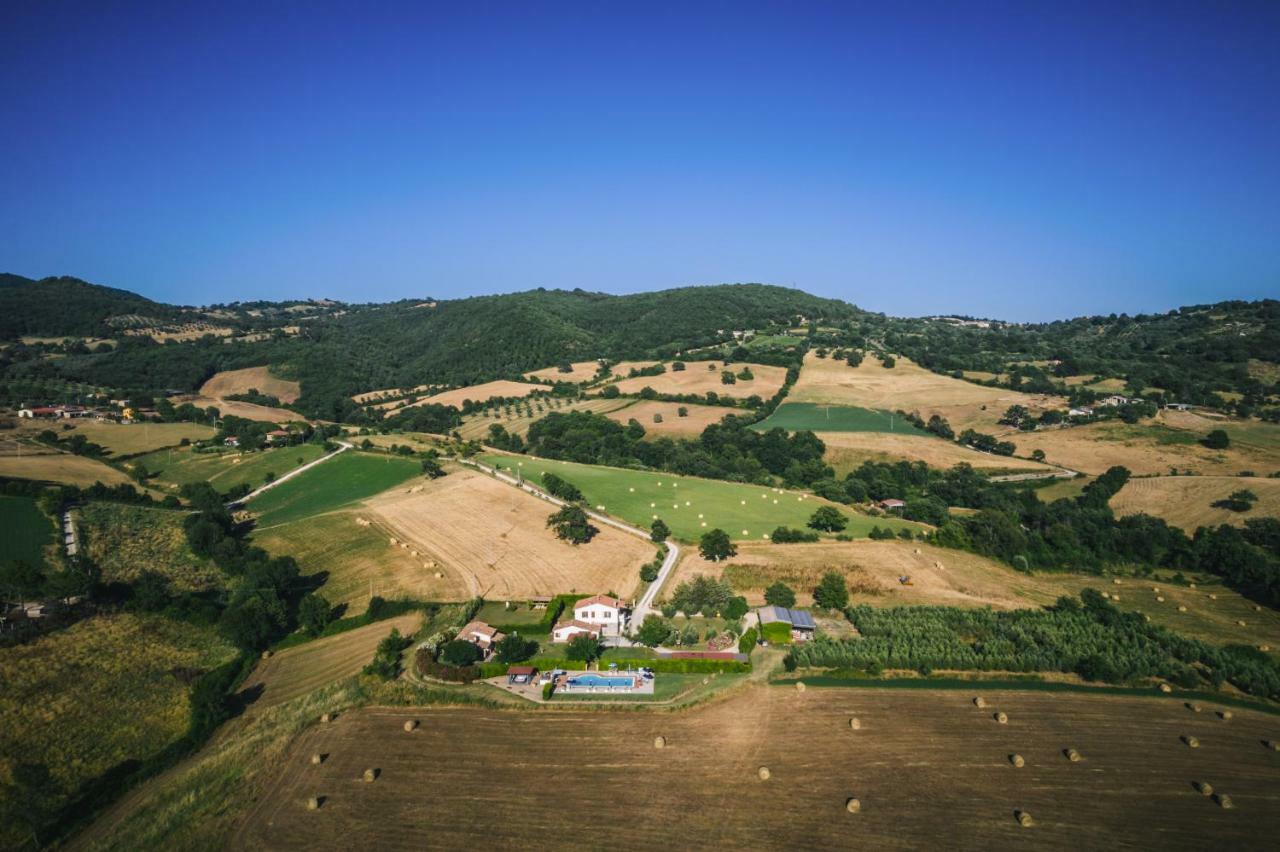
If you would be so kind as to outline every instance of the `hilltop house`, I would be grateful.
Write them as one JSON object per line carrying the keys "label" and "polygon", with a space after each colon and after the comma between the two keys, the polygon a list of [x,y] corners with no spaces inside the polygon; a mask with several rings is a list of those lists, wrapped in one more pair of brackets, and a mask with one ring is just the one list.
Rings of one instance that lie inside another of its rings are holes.
{"label": "hilltop house", "polygon": [[619,599],[606,595],[596,595],[592,597],[579,600],[574,604],[574,620],[589,625],[599,627],[602,635],[621,635],[626,625],[626,607]]}
{"label": "hilltop house", "polygon": [[552,640],[556,643],[566,643],[579,635],[588,635],[599,639],[601,627],[574,619],[556,623],[552,631]]}
{"label": "hilltop house", "polygon": [[1088,417],[1093,415],[1093,409],[1086,406],[1081,406],[1069,409],[1068,416],[1075,417]]}
{"label": "hilltop house", "polygon": [[1140,400],[1135,399],[1131,399],[1122,395],[1115,394],[1106,397],[1099,402],[1099,405],[1107,407],[1115,407],[1129,404]]}

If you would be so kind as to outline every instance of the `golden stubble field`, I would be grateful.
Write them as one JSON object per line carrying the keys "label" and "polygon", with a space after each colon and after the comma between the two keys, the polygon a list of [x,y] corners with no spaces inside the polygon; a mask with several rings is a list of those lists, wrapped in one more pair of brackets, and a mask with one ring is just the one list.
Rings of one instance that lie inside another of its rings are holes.
{"label": "golden stubble field", "polygon": [[[641,392],[643,388],[649,387],[661,394],[692,394],[703,395],[709,392],[736,399],[743,399],[755,394],[768,401],[785,383],[786,368],[748,363],[736,362],[725,368],[725,362],[717,361],[713,370],[707,370],[709,362],[687,362],[685,371],[673,371],[669,362],[665,373],[655,376],[640,376],[622,379],[615,383],[623,394],[633,394]],[[738,379],[735,384],[727,385],[722,383],[721,373],[727,368],[736,375],[745,367],[749,367],[754,377],[750,380]],[[614,369],[619,375],[626,375],[622,364]]]}
{"label": "golden stubble field", "polygon": [[[1192,713],[1177,699],[987,691],[985,709],[972,704],[976,692],[760,686],[688,711],[672,714],[373,708],[354,711],[306,731],[284,755],[265,791],[228,844],[237,849],[330,849],[358,842],[378,849],[541,848],[984,849],[1032,845],[1045,848],[1270,848],[1280,825],[1280,755],[1262,744],[1277,735],[1280,719],[1253,711],[1235,710],[1227,723],[1210,712]],[[1229,811],[1194,788],[1204,781],[1233,801]],[[1202,747],[1186,748],[1182,736],[1196,736]],[[1024,810],[1033,820],[1022,828],[1015,815]],[[1076,749],[1083,759],[1070,762],[1064,750]],[[994,712],[1008,713],[1008,724],[996,723]],[[403,730],[406,719],[420,722],[413,732]],[[362,781],[364,770],[374,769],[376,781]],[[1021,769],[1010,762],[1015,753],[1025,758]]]}
{"label": "golden stubble field", "polygon": [[284,403],[292,403],[300,396],[300,387],[297,382],[278,378],[272,375],[267,366],[261,366],[217,373],[200,387],[199,394],[207,398],[220,399],[230,395],[247,393],[251,389],[257,389],[260,393],[277,397]]}
{"label": "golden stubble field", "polygon": [[398,400],[376,404],[375,409],[396,410],[431,404],[459,407],[466,401],[482,402],[495,397],[517,397],[522,398],[540,390],[551,390],[550,386],[506,380],[498,380],[481,384],[440,392],[407,404],[402,400]]}
{"label": "golden stubble field", "polygon": [[895,368],[885,369],[879,359],[868,355],[856,369],[843,361],[818,358],[815,352],[806,354],[799,379],[788,397],[789,401],[848,405],[878,410],[917,412],[926,420],[933,414],[943,415],[957,433],[969,427],[987,433],[1002,429],[996,422],[1011,405],[1024,405],[1033,412],[1066,408],[1066,399],[1054,396],[1022,393],[1000,388],[990,388],[928,371],[906,358],[897,357]]}
{"label": "golden stubble field", "polygon": [[[624,425],[634,418],[644,427],[647,437],[692,437],[700,435],[708,426],[718,423],[730,414],[747,414],[744,410],[721,406],[711,406],[687,403],[675,403],[647,400],[639,400],[624,408],[607,412],[606,416]],[[681,408],[686,409],[686,417],[678,416]],[[655,415],[661,415],[662,422],[654,422]]]}
{"label": "golden stubble field", "polygon": [[817,432],[817,436],[826,444],[825,461],[835,469],[838,475],[844,475],[867,461],[879,462],[922,461],[932,467],[949,468],[964,462],[979,470],[1019,472],[1049,471],[1049,467],[1026,459],[999,456],[974,450],[955,443],[928,436],[866,431],[862,432]]}
{"label": "golden stubble field", "polygon": [[25,446],[22,455],[0,455],[0,476],[39,480],[85,487],[101,482],[107,485],[127,484],[131,481],[125,474],[112,467],[89,458],[68,453],[51,453],[44,451],[37,455],[29,454]]}
{"label": "golden stubble field", "polygon": [[[1109,501],[1117,517],[1141,513],[1159,517],[1191,534],[1199,527],[1227,524],[1242,526],[1247,519],[1265,517],[1280,518],[1280,479],[1230,476],[1207,476],[1133,478]],[[1249,512],[1237,512],[1211,505],[1242,489],[1250,490],[1260,498]]]}

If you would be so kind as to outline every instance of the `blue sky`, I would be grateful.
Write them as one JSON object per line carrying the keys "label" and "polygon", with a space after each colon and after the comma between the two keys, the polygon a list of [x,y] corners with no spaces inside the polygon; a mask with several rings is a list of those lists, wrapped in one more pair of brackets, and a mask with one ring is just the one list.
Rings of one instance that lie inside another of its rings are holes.
{"label": "blue sky", "polygon": [[68,274],[180,303],[319,296],[359,301],[499,292],[543,286],[626,292],[702,283],[757,281],[789,285],[899,315],[951,312],[1034,320],[1280,294],[1280,2],[790,4],[714,3],[577,4],[71,3],[53,1],[0,7],[0,269],[30,276]]}

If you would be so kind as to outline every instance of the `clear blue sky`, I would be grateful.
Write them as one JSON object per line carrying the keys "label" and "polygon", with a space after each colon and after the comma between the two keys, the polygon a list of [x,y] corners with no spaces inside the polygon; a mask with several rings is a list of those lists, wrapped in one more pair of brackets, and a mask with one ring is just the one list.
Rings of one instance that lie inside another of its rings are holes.
{"label": "clear blue sky", "polygon": [[499,292],[543,286],[626,292],[698,283],[757,281],[791,285],[895,314],[959,312],[1024,320],[1151,309],[1230,298],[1280,297],[1280,2],[746,3],[140,3],[41,1],[0,7],[0,269],[30,276],[69,274],[181,303],[312,296],[362,301]]}

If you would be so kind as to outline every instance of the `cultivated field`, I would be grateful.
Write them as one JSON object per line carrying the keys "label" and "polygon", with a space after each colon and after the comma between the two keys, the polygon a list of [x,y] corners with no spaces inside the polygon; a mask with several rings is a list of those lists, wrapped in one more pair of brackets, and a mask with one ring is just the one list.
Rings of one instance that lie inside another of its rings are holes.
{"label": "cultivated field", "polygon": [[487,455],[480,458],[484,463],[519,472],[534,483],[540,483],[542,472],[553,471],[581,489],[589,504],[611,515],[647,529],[656,516],[664,520],[678,539],[693,542],[710,529],[721,528],[733,539],[763,539],[779,525],[803,528],[819,506],[834,506],[848,517],[849,524],[845,532],[853,536],[865,536],[874,524],[899,529],[905,526],[916,529],[917,525],[890,519],[878,519],[853,512],[847,508],[800,492],[668,474],[513,456]]}
{"label": "cultivated field", "polygon": [[25,453],[21,455],[0,455],[0,476],[38,480],[87,487],[99,481],[110,486],[131,482],[126,475],[112,467],[84,456],[78,456],[67,453],[44,453],[37,455],[30,455]]}
{"label": "cultivated field", "polygon": [[165,483],[174,488],[192,482],[207,482],[222,493],[247,483],[255,488],[264,484],[268,472],[278,478],[293,469],[324,455],[323,447],[310,444],[246,452],[220,449],[196,453],[191,447],[157,451],[132,461],[143,466],[154,478],[153,483]]}
{"label": "cultivated field", "polygon": [[806,355],[800,377],[789,395],[789,401],[854,406],[878,410],[918,412],[926,421],[933,414],[944,416],[957,433],[969,427],[986,433],[998,429],[997,420],[1010,405],[1024,405],[1034,412],[1050,408],[1066,408],[1066,400],[1058,397],[1027,394],[1000,388],[988,388],[925,370],[907,359],[898,357],[894,369],[885,369],[876,357],[867,356],[858,368],[849,367],[846,362],[819,358],[812,352]]}
{"label": "cultivated field", "polygon": [[441,392],[420,400],[405,407],[414,407],[420,405],[435,404],[460,408],[466,400],[482,402],[495,397],[524,397],[536,391],[551,389],[549,385],[545,385],[502,380]]}
{"label": "cultivated field", "polygon": [[54,429],[64,439],[78,434],[106,448],[116,457],[131,456],[152,451],[164,447],[176,446],[185,438],[191,441],[207,439],[217,432],[212,426],[188,423],[145,423],[120,424],[108,421],[97,421],[86,418],[69,422],[73,429],[65,431],[61,428],[66,421],[51,423],[47,421],[25,421],[19,431],[20,435],[34,435],[46,429]]}
{"label": "cultivated field", "polygon": [[[766,400],[772,397],[785,383],[786,368],[754,364],[734,363],[726,369],[725,362],[716,361],[712,370],[707,370],[709,362],[688,362],[685,371],[674,372],[668,362],[666,372],[656,376],[641,376],[617,380],[616,385],[623,394],[636,394],[647,386],[661,394],[693,394],[702,395],[712,392],[722,396],[738,399],[756,395]],[[751,380],[738,379],[734,385],[722,384],[721,373],[729,368],[735,375],[741,371],[748,366],[755,377]],[[619,365],[614,371],[625,376],[623,365]]]}
{"label": "cultivated field", "polygon": [[4,529],[4,535],[0,537],[0,565],[20,560],[37,566],[45,562],[45,550],[55,542],[56,529],[51,519],[38,509],[35,499],[27,497],[0,495],[0,529]]}
{"label": "cultivated field", "polygon": [[358,674],[373,658],[377,644],[395,628],[406,638],[415,633],[423,621],[423,613],[417,612],[380,621],[342,633],[314,640],[276,653],[267,659],[260,661],[241,689],[240,695],[251,702],[248,712],[255,713],[314,691],[332,682]]}
{"label": "cultivated field", "polygon": [[929,433],[890,411],[880,411],[851,406],[794,402],[784,402],[770,416],[753,427],[757,432],[779,427],[789,431],[860,432],[879,432],[932,437]]}
{"label": "cultivated field", "polygon": [[420,463],[413,459],[348,451],[335,458],[308,470],[253,499],[246,507],[254,514],[259,529],[290,522],[336,510],[392,488],[421,473]]}
{"label": "cultivated field", "polygon": [[282,403],[292,403],[300,396],[300,385],[296,382],[283,379],[271,375],[269,366],[263,366],[217,373],[200,388],[199,395],[219,400],[228,396],[247,393],[251,389],[256,389],[263,394],[277,397]]}
{"label": "cultivated field", "polygon": [[[188,695],[190,678],[231,659],[234,654],[213,629],[165,619],[122,614],[95,616],[28,643],[0,649],[0,720],[0,777],[7,779],[18,762],[38,764],[47,768],[60,792],[43,803],[57,807],[81,784],[126,761],[154,755],[186,731],[189,721]],[[0,823],[0,847],[11,848],[7,842],[6,826]],[[0,784],[0,797],[9,788]]]}
{"label": "cultivated field", "polygon": [[[1275,735],[1276,717],[1242,709],[1226,724],[1209,712],[1191,715],[1177,699],[987,691],[988,709],[973,707],[971,691],[758,687],[680,714],[366,709],[308,729],[279,762],[276,776],[229,845],[235,849],[315,849],[347,836],[381,849],[522,848],[567,837],[574,815],[598,813],[601,791],[608,791],[609,811],[634,818],[609,820],[598,845],[616,849],[689,848],[795,849],[799,838],[810,848],[927,848],[944,838],[949,849],[1015,848],[1029,844],[1049,848],[1267,848],[1280,825],[1278,756],[1261,744]],[[1225,810],[1192,787],[1199,780],[1230,796],[1236,810]],[[1188,750],[1178,738],[1198,736],[1203,747]],[[1009,715],[1005,726],[992,721],[993,707]],[[1078,764],[1062,756],[1068,747],[1084,755]],[[1019,826],[1018,811],[1031,814],[1032,828]],[[378,771],[374,784],[360,781],[368,767]],[[412,734],[402,730],[406,718],[422,723]],[[324,797],[317,812],[305,807],[312,796]],[[861,811],[850,814],[845,803],[856,796]],[[1014,752],[1026,758],[1022,769],[1010,765]],[[571,776],[573,783],[546,783],[549,777]],[[318,767],[308,760],[314,752],[327,756]],[[667,748],[654,749],[654,736],[666,737]]]}
{"label": "cultivated field", "polygon": [[885,432],[818,432],[817,436],[826,444],[827,450],[824,459],[842,476],[867,461],[883,462],[922,461],[932,467],[949,468],[957,464],[966,463],[979,470],[990,472],[1030,472],[1050,470],[1045,466],[1025,459],[998,456],[977,451],[952,442],[931,436],[890,434]]}
{"label": "cultivated field", "polygon": [[143,571],[157,572],[166,577],[175,592],[203,592],[225,587],[227,578],[210,559],[196,556],[189,548],[183,524],[187,512],[115,503],[92,502],[74,511],[85,552],[102,571],[102,582],[134,582]]}
{"label": "cultivated field", "polygon": [[548,382],[562,382],[581,383],[590,381],[595,378],[599,365],[597,361],[592,360],[571,363],[572,371],[568,373],[561,372],[558,366],[549,367],[534,371],[526,374],[526,378]]}
{"label": "cultivated field", "polygon": [[398,398],[407,396],[417,393],[422,393],[430,390],[435,386],[429,385],[419,385],[412,388],[396,388],[377,390],[354,395],[350,398],[355,402],[361,404],[376,402],[390,398]]}
{"label": "cultivated field", "polygon": [[[1201,526],[1216,526],[1222,524],[1242,525],[1247,518],[1280,517],[1280,479],[1249,477],[1211,476],[1132,478],[1110,502],[1117,516],[1143,513],[1159,517],[1189,533]],[[1238,512],[1210,506],[1215,502],[1225,499],[1231,493],[1244,488],[1255,493],[1259,500],[1249,512]]]}
{"label": "cultivated field", "polygon": [[[1251,421],[1247,422],[1210,419],[1193,413],[1163,411],[1156,418],[1132,425],[1117,421],[1107,421],[1081,426],[1030,433],[1012,432],[999,436],[1016,444],[1018,455],[1028,455],[1035,449],[1044,450],[1048,462],[1095,475],[1100,474],[1113,465],[1123,465],[1138,475],[1167,474],[1173,469],[1207,475],[1231,475],[1245,471],[1266,475],[1280,470],[1280,425]],[[1208,432],[1220,427],[1233,439],[1228,450],[1211,450],[1198,443]]]}
{"label": "cultivated field", "polygon": [[231,415],[255,421],[282,424],[305,421],[305,417],[299,413],[285,409],[211,397],[195,394],[197,395],[180,395],[168,398],[175,405],[189,403],[199,408],[217,407],[221,415]]}
{"label": "cultivated field", "polygon": [[[745,414],[742,410],[729,407],[641,400],[632,403],[623,408],[607,412],[607,417],[624,424],[634,418],[644,427],[647,437],[693,437],[701,434],[708,426],[718,423],[730,414]],[[681,417],[678,412],[681,407],[687,410],[687,416]],[[663,422],[654,422],[655,415],[660,415]]]}
{"label": "cultivated field", "polygon": [[522,405],[513,404],[509,415],[504,407],[499,407],[490,412],[482,412],[466,417],[457,432],[465,439],[483,440],[488,437],[490,424],[500,424],[510,433],[525,435],[530,425],[552,412],[585,411],[605,414],[634,405],[633,400],[625,398],[609,399],[595,398],[572,401],[567,399],[551,398],[528,402],[532,413],[527,413]]}

